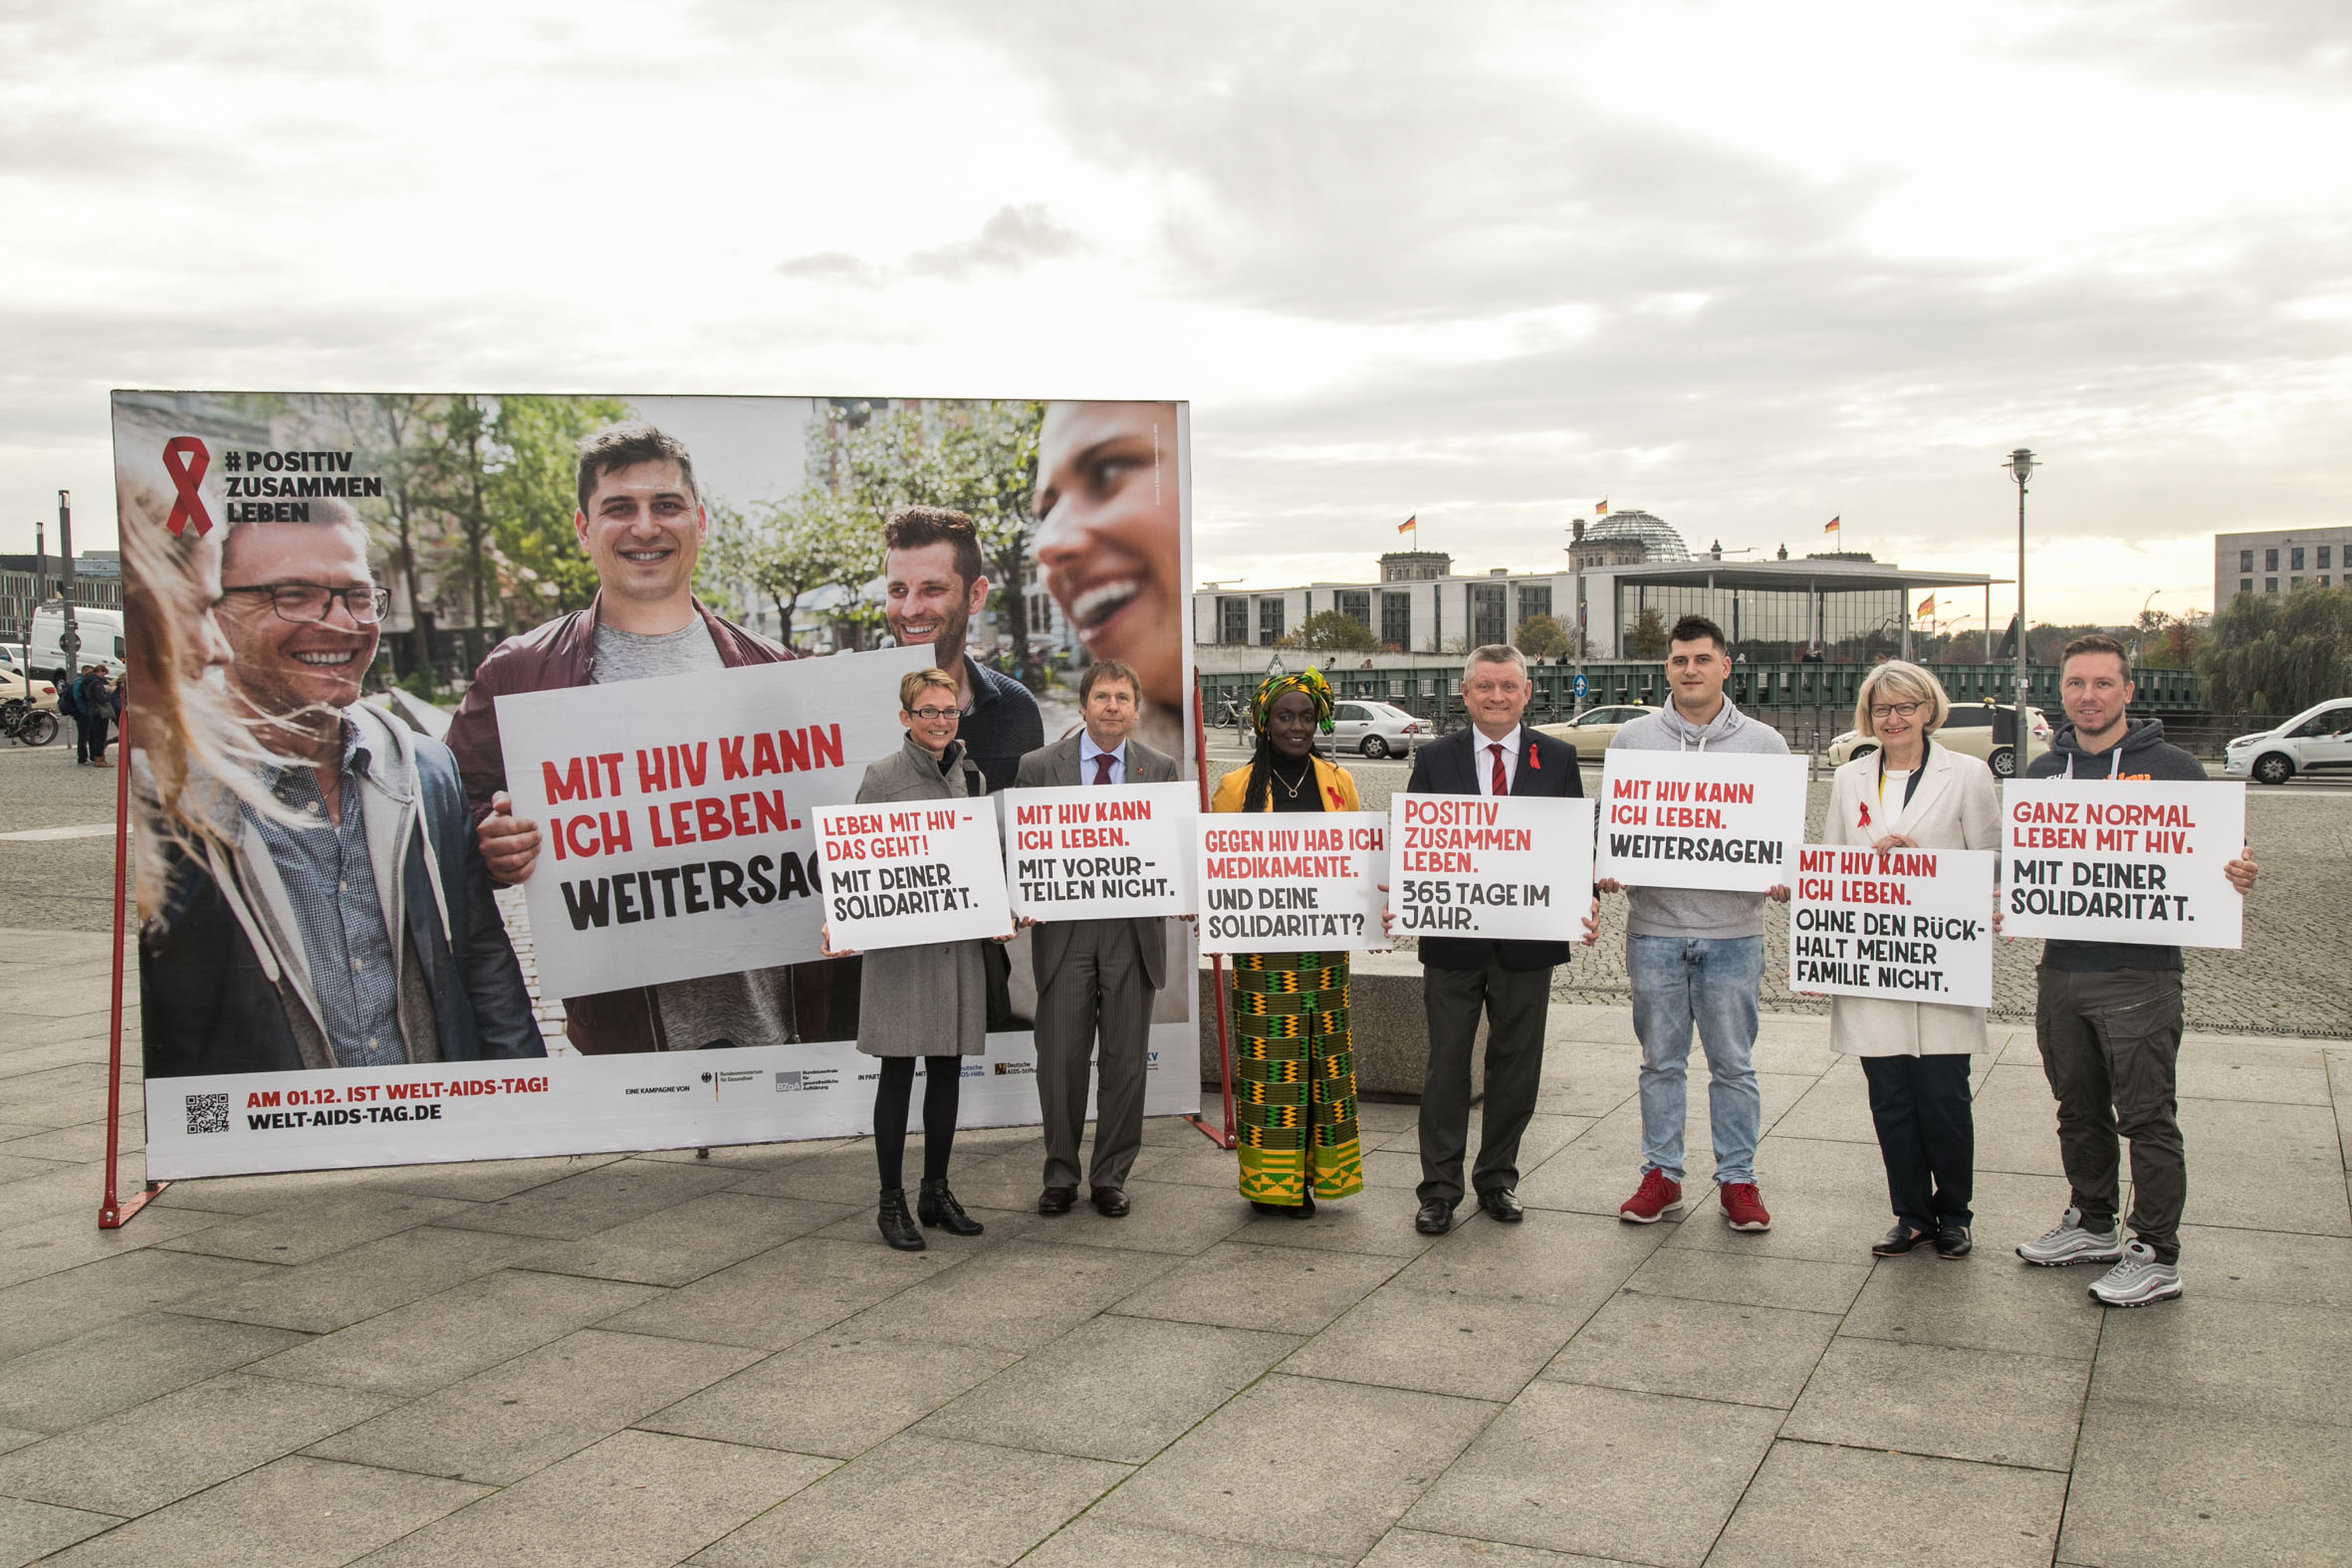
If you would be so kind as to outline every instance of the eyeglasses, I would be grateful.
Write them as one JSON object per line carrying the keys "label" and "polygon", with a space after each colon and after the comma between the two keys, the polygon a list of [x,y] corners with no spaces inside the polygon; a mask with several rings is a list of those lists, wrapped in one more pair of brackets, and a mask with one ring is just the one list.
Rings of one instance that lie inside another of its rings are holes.
{"label": "eyeglasses", "polygon": [[911,710],[912,717],[928,722],[935,723],[943,722],[960,718],[960,710],[953,708],[926,707]]}
{"label": "eyeglasses", "polygon": [[1898,717],[1910,719],[1928,705],[1919,701],[1889,704],[1873,704],[1869,710],[1870,716],[1875,720]]}
{"label": "eyeglasses", "polygon": [[223,598],[233,594],[267,595],[278,618],[297,624],[317,623],[329,618],[335,601],[341,598],[352,620],[360,626],[379,623],[389,603],[389,590],[366,583],[337,588],[306,582],[282,582],[251,585],[223,586]]}

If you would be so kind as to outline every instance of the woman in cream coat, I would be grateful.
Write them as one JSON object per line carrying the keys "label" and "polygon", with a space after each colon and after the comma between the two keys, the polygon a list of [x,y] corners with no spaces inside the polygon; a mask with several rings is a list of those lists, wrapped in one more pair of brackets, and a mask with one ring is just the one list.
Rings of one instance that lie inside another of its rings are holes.
{"label": "woman in cream coat", "polygon": [[[1871,1250],[1880,1256],[1904,1253],[1929,1240],[1943,1259],[1963,1258],[1971,1249],[1974,1131],[1969,1086],[1970,1055],[1988,1049],[1983,1008],[1839,996],[1831,1000],[1832,1047],[1861,1057],[1896,1224]],[[1823,843],[1886,850],[1901,848],[1998,849],[1999,811],[1994,780],[1985,763],[1934,744],[1931,738],[1949,714],[1949,702],[1935,677],[1913,663],[1892,660],[1871,670],[1858,693],[1855,729],[1877,741],[1878,749],[1843,764],[1834,777]]]}

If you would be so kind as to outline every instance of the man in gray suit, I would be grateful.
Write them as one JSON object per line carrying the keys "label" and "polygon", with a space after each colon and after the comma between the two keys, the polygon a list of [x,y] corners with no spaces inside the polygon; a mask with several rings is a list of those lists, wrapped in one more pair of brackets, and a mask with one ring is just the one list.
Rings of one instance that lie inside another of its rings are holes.
{"label": "man in gray suit", "polygon": [[[1124,1217],[1131,1207],[1123,1186],[1141,1144],[1149,1028],[1156,993],[1165,985],[1167,942],[1164,918],[1045,921],[1034,932],[1033,955],[1039,998],[1036,1021],[1037,1071],[1047,1150],[1040,1214],[1064,1215],[1075,1203],[1088,1087],[1088,1065],[1098,1038],[1100,1059],[1095,1142],[1088,1179],[1092,1204],[1106,1218]],[[1083,727],[1078,733],[1021,757],[1015,787],[1174,783],[1179,778],[1176,761],[1130,737],[1140,708],[1138,676],[1124,663],[1106,660],[1092,663],[1079,683]]]}

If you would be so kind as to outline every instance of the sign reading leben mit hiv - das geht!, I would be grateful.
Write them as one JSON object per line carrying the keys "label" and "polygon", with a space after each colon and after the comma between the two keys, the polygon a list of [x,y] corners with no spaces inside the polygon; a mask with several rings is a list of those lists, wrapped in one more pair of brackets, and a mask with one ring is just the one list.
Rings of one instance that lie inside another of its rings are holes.
{"label": "sign reading leben mit hiv - das geht!", "polygon": [[1020,917],[1043,921],[1170,916],[1191,913],[1192,823],[1198,811],[1196,784],[1180,783],[1015,789],[1005,793],[1007,877],[1012,909]]}
{"label": "sign reading leben mit hiv - das geht!", "polygon": [[1784,755],[1740,755],[1612,750],[1605,753],[1597,860],[1598,875],[1630,886],[1695,888],[1758,892],[1788,883],[1795,850],[1804,842],[1806,760]]}
{"label": "sign reading leben mit hiv - das geht!", "polygon": [[1991,929],[1996,853],[1990,850],[1897,849],[1884,853],[1865,848],[1809,846],[1801,847],[1790,899],[1789,984],[1791,991],[1972,1007],[1991,1007],[1994,939]]}
{"label": "sign reading leben mit hiv - das geht!", "polygon": [[1383,950],[1391,946],[1382,928],[1389,817],[1371,811],[1315,814],[1220,813],[1196,818],[1202,947],[1204,952],[1317,952],[1351,949]]}
{"label": "sign reading leben mit hiv - das geht!", "polygon": [[812,807],[852,798],[867,764],[904,744],[896,718],[897,680],[923,656],[917,649],[847,659],[781,663],[726,671],[722,678],[689,675],[500,696],[496,710],[515,815],[540,825],[542,851],[525,888],[543,992],[566,998],[804,961],[821,956]]}
{"label": "sign reading leben mit hiv - das geht!", "polygon": [[2244,796],[2242,784],[2052,779],[2006,783],[2003,794],[2003,933],[2008,936],[2231,949],[2241,947],[2242,898],[2229,882],[2224,868],[2244,846]]}
{"label": "sign reading leben mit hiv - das geht!", "polygon": [[1391,798],[1389,899],[1398,935],[1578,942],[1591,898],[1593,818],[1589,803],[1579,798],[1398,794]]}
{"label": "sign reading leben mit hiv - das geht!", "polygon": [[834,952],[864,951],[1003,936],[1013,931],[997,824],[996,796],[821,807],[812,813],[818,840],[818,864],[823,879],[823,910]]}

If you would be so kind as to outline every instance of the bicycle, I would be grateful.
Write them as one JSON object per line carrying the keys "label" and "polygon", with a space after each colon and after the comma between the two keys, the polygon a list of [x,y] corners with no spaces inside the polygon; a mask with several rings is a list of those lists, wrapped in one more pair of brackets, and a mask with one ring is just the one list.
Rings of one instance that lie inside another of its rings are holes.
{"label": "bicycle", "polygon": [[36,747],[45,746],[55,739],[59,730],[59,721],[55,712],[31,707],[23,698],[12,698],[0,704],[0,735],[19,744]]}

